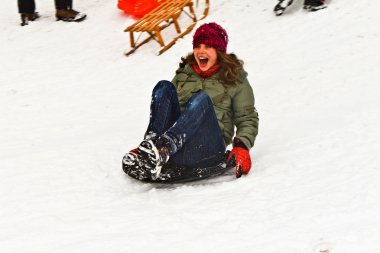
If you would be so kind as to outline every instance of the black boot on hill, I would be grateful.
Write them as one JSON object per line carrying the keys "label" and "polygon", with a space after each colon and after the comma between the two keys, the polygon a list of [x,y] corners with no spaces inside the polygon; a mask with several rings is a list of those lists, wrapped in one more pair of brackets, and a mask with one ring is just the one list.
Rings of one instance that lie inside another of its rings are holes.
{"label": "black boot on hill", "polygon": [[326,8],[327,6],[324,2],[324,0],[305,0],[304,5],[304,9],[311,12],[320,10]]}

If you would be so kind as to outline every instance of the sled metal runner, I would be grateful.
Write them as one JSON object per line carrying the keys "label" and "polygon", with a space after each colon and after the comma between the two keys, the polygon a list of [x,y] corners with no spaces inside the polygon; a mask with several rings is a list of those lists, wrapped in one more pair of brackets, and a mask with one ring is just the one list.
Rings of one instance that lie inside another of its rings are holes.
{"label": "sled metal runner", "polygon": [[[166,1],[134,23],[134,24],[126,28],[123,32],[129,32],[131,50],[125,53],[127,57],[136,51],[140,47],[153,39],[159,43],[161,47],[158,54],[159,56],[175,44],[177,40],[183,37],[190,32],[195,26],[198,20],[194,11],[193,4],[194,6],[194,0],[166,0]],[[161,34],[162,31],[173,24],[178,35],[166,45]],[[184,13],[189,16],[192,22],[182,33],[179,22],[179,18],[183,12]],[[148,37],[140,42],[135,37],[135,33],[147,33]],[[209,0],[205,0],[205,9],[201,20],[208,15],[209,5]],[[198,0],[197,1],[198,6]]]}

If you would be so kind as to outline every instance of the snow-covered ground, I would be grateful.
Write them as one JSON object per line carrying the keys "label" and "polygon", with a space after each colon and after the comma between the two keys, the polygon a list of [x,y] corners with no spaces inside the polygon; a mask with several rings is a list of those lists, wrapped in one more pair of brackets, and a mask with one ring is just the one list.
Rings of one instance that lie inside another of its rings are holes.
{"label": "snow-covered ground", "polygon": [[230,37],[229,52],[234,52],[243,59],[255,92],[257,109],[260,115],[260,130],[255,146],[251,151],[254,172],[240,179],[224,178],[185,184],[165,185],[142,183],[128,177],[121,171],[121,157],[140,142],[148,121],[151,90],[157,81],[172,78],[182,56],[191,51],[191,36],[187,36],[163,55],[156,56],[159,46],[154,41],[142,47],[128,59],[122,53],[129,48],[129,35],[122,30],[134,22],[116,8],[116,1],[102,0],[74,0],[74,7],[88,14],[88,20],[79,24],[54,22],[54,1],[37,1],[37,7],[43,18],[24,27],[19,26],[16,1],[3,1],[0,14],[0,252],[9,253],[29,252],[34,253],[177,252],[344,253],[380,253],[380,132],[380,58],[379,1],[365,0],[329,0],[327,9],[313,13],[303,12],[300,0],[283,16],[275,17],[272,11],[276,0],[212,0],[210,15],[200,23],[216,21],[226,28]]}

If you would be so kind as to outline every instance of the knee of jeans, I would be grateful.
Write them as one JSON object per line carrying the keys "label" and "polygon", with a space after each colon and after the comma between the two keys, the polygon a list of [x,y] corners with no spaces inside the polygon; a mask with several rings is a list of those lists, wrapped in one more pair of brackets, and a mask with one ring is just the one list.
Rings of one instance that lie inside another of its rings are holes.
{"label": "knee of jeans", "polygon": [[204,92],[197,92],[197,93],[193,95],[190,99],[188,103],[187,108],[197,107],[202,105],[207,106],[212,105],[212,102],[209,96]]}
{"label": "knee of jeans", "polygon": [[162,94],[167,92],[168,93],[176,92],[176,90],[173,84],[169,81],[165,80],[160,80],[156,85],[153,90],[153,94]]}

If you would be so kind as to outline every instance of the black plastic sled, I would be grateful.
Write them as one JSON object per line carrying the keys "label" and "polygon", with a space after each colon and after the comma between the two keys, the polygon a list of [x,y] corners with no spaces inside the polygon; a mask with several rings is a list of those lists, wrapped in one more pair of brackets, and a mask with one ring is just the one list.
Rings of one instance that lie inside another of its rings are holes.
{"label": "black plastic sled", "polygon": [[227,174],[231,174],[231,178],[233,173],[227,173],[234,168],[234,164],[226,164],[225,159],[217,165],[212,167],[198,168],[189,168],[172,164],[164,165],[158,177],[154,180],[150,172],[144,168],[137,166],[132,167],[122,163],[123,170],[126,174],[135,179],[142,181],[156,183],[181,183],[188,182],[215,177]]}

